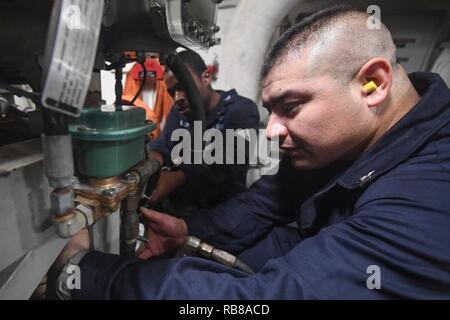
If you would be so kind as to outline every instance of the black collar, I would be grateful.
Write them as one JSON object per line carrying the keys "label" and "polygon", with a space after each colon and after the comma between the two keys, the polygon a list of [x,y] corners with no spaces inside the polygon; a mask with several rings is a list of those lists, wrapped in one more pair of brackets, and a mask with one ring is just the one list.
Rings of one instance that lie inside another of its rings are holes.
{"label": "black collar", "polygon": [[215,107],[206,115],[206,126],[204,127],[208,128],[218,120],[221,116],[225,114],[226,108],[229,105],[235,102],[237,97],[237,92],[233,89],[229,91],[218,91],[221,96],[219,101]]}
{"label": "black collar", "polygon": [[347,189],[353,189],[362,186],[388,171],[406,159],[419,148],[434,134],[444,126],[450,122],[450,91],[445,83],[439,75],[432,73],[414,73],[409,75],[410,79],[421,98],[415,107],[410,111],[396,124],[372,147],[356,160],[352,167],[348,170],[338,179],[337,183]]}

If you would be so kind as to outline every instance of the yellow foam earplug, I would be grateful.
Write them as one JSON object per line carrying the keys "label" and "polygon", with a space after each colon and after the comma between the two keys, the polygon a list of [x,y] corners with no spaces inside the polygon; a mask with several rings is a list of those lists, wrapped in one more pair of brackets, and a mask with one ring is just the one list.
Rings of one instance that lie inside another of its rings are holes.
{"label": "yellow foam earplug", "polygon": [[363,85],[363,88],[367,94],[369,94],[375,91],[378,87],[374,81],[371,81]]}

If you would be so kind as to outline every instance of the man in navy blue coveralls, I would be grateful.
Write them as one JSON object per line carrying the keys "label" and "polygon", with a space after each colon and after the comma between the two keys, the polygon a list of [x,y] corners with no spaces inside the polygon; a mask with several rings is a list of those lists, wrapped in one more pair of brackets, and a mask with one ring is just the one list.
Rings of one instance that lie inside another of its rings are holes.
{"label": "man in navy blue coveralls", "polygon": [[[271,113],[267,129],[269,138],[279,137],[280,147],[286,151],[276,175],[263,177],[249,190],[207,212],[180,219],[150,210],[141,211],[152,222],[146,256],[156,256],[177,248],[188,234],[236,254],[257,271],[253,276],[201,258],[155,259],[144,261],[96,252],[87,253],[81,261],[81,290],[72,290],[73,298],[102,299],[108,298],[185,299],[349,299],[450,298],[450,91],[437,74],[417,73],[407,76],[404,70],[395,60],[395,47],[390,34],[383,24],[380,29],[367,29],[367,14],[338,7],[332,7],[319,12],[289,29],[268,53],[262,71],[263,102]],[[298,228],[286,226],[296,221]]]}
{"label": "man in navy blue coveralls", "polygon": [[[179,83],[174,86],[174,95],[175,105],[170,112],[160,137],[148,144],[149,156],[156,159],[166,168],[171,168],[171,171],[163,170],[147,204],[154,206],[158,205],[166,196],[170,199],[163,208],[171,210],[174,215],[188,215],[193,209],[210,208],[236,194],[246,190],[246,182],[248,165],[244,164],[225,165],[219,164],[210,165],[193,163],[193,155],[190,164],[183,163],[177,166],[173,163],[171,154],[178,141],[172,141],[172,133],[178,129],[185,129],[192,133],[191,110],[183,89]],[[225,91],[215,91],[211,86],[212,77],[201,57],[194,52],[186,50],[178,54],[180,60],[185,64],[198,88],[205,112],[206,119],[205,130],[214,129],[224,132],[228,129],[259,129],[259,114],[256,104],[251,100],[238,95],[235,90]]]}

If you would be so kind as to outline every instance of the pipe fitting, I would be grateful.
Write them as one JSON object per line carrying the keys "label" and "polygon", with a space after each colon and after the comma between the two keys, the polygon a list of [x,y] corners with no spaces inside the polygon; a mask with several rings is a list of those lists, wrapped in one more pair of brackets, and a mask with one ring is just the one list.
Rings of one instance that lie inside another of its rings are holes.
{"label": "pipe fitting", "polygon": [[51,192],[50,196],[50,200],[51,210],[54,215],[59,216],[64,215],[69,211],[73,210],[74,204],[73,199],[74,201],[74,193],[72,189],[66,188],[58,188],[60,189],[55,189]]}
{"label": "pipe fitting", "polygon": [[94,210],[92,207],[82,204],[78,204],[73,211],[67,214],[62,216],[58,216],[54,218],[54,223],[56,231],[59,236],[63,238],[69,238],[73,236],[83,229],[95,223],[95,219]]}
{"label": "pipe fitting", "polygon": [[199,239],[193,236],[188,236],[185,241],[183,246],[180,249],[176,255],[180,257],[189,256],[195,256],[199,255],[209,259],[211,259],[219,263],[230,267],[235,268],[250,274],[254,273],[250,267],[240,260],[234,255],[227,252],[223,250],[218,249],[211,245],[206,243]]}
{"label": "pipe fitting", "polygon": [[140,164],[132,169],[131,168],[131,173],[136,172],[139,176],[138,183],[139,183],[146,180],[155,173],[161,168],[161,166],[160,162],[154,159],[147,159]]}

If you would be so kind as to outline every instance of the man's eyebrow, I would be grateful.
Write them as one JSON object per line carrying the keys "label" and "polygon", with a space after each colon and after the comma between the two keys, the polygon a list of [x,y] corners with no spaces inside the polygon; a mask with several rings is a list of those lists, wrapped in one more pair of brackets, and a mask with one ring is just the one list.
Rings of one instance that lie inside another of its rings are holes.
{"label": "man's eyebrow", "polygon": [[296,99],[300,99],[307,98],[307,94],[308,93],[297,90],[289,89],[290,90],[283,91],[280,93],[274,95],[267,101],[263,102],[263,107],[269,110],[271,109],[271,107],[285,100],[290,97],[295,97]]}

